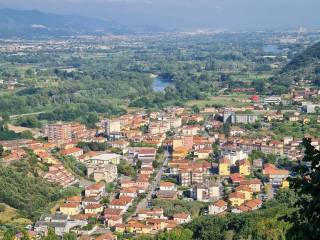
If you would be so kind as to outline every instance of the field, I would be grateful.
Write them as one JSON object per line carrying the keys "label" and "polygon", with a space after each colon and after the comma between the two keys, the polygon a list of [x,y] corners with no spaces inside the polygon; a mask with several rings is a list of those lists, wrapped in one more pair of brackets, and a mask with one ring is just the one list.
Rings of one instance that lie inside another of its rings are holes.
{"label": "field", "polygon": [[244,107],[249,106],[251,105],[249,101],[246,100],[250,99],[248,95],[238,94],[234,94],[230,95],[224,95],[211,97],[207,99],[203,100],[192,100],[187,102],[185,106],[192,106],[196,105],[201,108],[205,107],[206,106],[212,106],[216,105],[232,107]]}

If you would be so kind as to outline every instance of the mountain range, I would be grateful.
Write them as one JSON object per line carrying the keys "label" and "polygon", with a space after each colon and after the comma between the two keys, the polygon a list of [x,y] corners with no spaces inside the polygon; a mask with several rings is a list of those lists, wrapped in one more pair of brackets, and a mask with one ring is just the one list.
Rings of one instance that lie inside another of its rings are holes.
{"label": "mountain range", "polygon": [[93,18],[74,15],[62,15],[42,12],[38,10],[24,10],[0,9],[0,38],[11,38],[15,37],[22,38],[47,37],[65,36],[84,35],[88,34],[90,35],[113,34],[125,34],[132,33],[132,30],[115,22]]}

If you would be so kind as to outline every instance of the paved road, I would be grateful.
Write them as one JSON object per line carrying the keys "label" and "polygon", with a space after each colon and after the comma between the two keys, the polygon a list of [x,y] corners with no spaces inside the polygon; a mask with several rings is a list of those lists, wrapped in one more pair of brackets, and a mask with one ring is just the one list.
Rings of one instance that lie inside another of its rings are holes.
{"label": "paved road", "polygon": [[164,158],[165,156],[162,166],[158,172],[155,178],[150,185],[148,190],[146,198],[142,199],[138,204],[136,208],[135,213],[132,215],[136,215],[137,211],[141,209],[145,209],[147,207],[148,201],[148,200],[152,198],[152,195],[158,187],[159,187],[162,175],[167,165],[168,165],[169,157],[170,156],[168,152],[165,152]]}

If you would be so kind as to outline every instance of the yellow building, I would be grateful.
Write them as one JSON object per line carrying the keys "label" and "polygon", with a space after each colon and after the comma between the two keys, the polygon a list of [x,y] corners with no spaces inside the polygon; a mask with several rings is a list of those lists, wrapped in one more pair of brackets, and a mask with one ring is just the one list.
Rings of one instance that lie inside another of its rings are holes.
{"label": "yellow building", "polygon": [[226,159],[221,159],[219,163],[219,175],[222,176],[229,176],[230,174],[230,160]]}
{"label": "yellow building", "polygon": [[147,234],[151,233],[151,227],[141,223],[137,221],[131,221],[133,222],[129,222],[126,226],[126,230],[131,233],[142,234]]}
{"label": "yellow building", "polygon": [[76,215],[80,213],[79,203],[65,203],[61,205],[60,206],[60,212],[63,214],[73,216],[71,215]]}
{"label": "yellow building", "polygon": [[229,195],[229,200],[232,206],[238,206],[242,205],[245,201],[245,195],[242,193],[238,192],[234,192]]}
{"label": "yellow building", "polygon": [[179,147],[174,150],[172,155],[174,159],[180,159],[185,158],[188,154],[188,149],[184,147]]}
{"label": "yellow building", "polygon": [[289,181],[288,180],[284,180],[283,182],[282,180],[282,188],[289,188]]}
{"label": "yellow building", "polygon": [[248,200],[249,200],[253,199],[252,198],[253,193],[250,187],[246,186],[238,186],[236,189],[237,192],[244,194],[246,202]]}
{"label": "yellow building", "polygon": [[100,204],[88,204],[90,205],[86,206],[85,210],[85,214],[100,214],[103,210],[103,206]]}
{"label": "yellow building", "polygon": [[173,141],[173,150],[178,149],[176,148],[182,147],[184,143],[182,138],[174,138]]}
{"label": "yellow building", "polygon": [[239,162],[239,173],[242,175],[247,176],[251,174],[251,165],[249,160],[243,160]]}

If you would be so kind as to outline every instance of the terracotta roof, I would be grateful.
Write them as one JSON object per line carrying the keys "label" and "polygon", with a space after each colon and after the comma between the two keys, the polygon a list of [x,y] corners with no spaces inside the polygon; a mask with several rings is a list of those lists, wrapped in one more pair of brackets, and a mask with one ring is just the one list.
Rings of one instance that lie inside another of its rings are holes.
{"label": "terracotta roof", "polygon": [[229,199],[234,198],[236,198],[245,199],[245,195],[242,193],[238,192],[234,192],[229,194]]}
{"label": "terracotta roof", "polygon": [[173,217],[174,219],[178,218],[179,219],[188,219],[186,218],[190,217],[190,215],[186,213],[176,213],[178,214],[174,214]]}
{"label": "terracotta roof", "polygon": [[260,199],[252,199],[254,200],[250,200],[245,203],[246,206],[252,209],[253,209],[259,206],[263,203]]}
{"label": "terracotta roof", "polygon": [[250,166],[251,165],[249,160],[245,159],[246,160],[241,160],[239,161],[239,165],[249,165]]}
{"label": "terracotta roof", "polygon": [[121,209],[117,209],[107,208],[104,210],[104,215],[111,216],[117,216],[121,215],[122,210]]}
{"label": "terracotta roof", "polygon": [[85,209],[97,209],[102,207],[102,205],[100,204],[90,204],[86,206]]}
{"label": "terracotta roof", "polygon": [[176,185],[174,183],[170,182],[161,182],[160,185],[160,187],[173,187]]}
{"label": "terracotta roof", "polygon": [[90,185],[86,187],[86,190],[99,190],[100,188],[104,188],[105,186],[105,184],[101,182],[100,182],[98,183],[97,183]]}
{"label": "terracotta roof", "polygon": [[236,190],[237,191],[239,191],[252,192],[251,188],[245,185],[241,185],[237,187]]}
{"label": "terracotta roof", "polygon": [[61,208],[78,208],[79,207],[79,203],[63,203],[65,204],[61,204],[60,207]]}
{"label": "terracotta roof", "polygon": [[238,209],[242,212],[248,212],[250,210],[247,206],[243,205],[239,206]]}
{"label": "terracotta roof", "polygon": [[106,233],[97,237],[97,238],[94,239],[96,240],[113,240],[114,239],[114,235],[110,232]]}
{"label": "terracotta roof", "polygon": [[226,202],[222,200],[217,200],[219,201],[214,202],[214,205],[221,208],[222,207],[227,206],[227,203]]}
{"label": "terracotta roof", "polygon": [[67,198],[66,202],[75,202],[80,203],[82,199],[81,196],[73,196],[68,198]]}
{"label": "terracotta roof", "polygon": [[222,164],[230,164],[230,160],[226,158],[223,158],[219,160],[219,163]]}
{"label": "terracotta roof", "polygon": [[82,149],[77,147],[73,147],[73,148],[62,150],[61,153],[63,155],[67,155],[78,152],[82,151]]}

